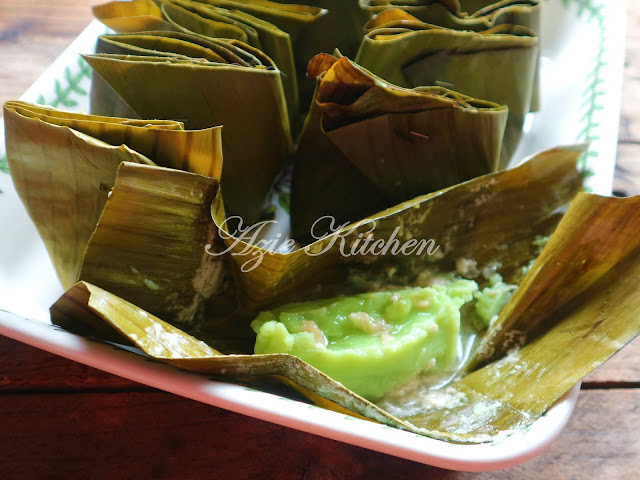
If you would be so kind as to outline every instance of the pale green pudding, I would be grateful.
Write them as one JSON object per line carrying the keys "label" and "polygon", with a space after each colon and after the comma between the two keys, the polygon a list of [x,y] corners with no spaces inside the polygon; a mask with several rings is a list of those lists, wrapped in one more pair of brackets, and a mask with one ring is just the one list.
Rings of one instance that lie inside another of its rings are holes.
{"label": "pale green pudding", "polygon": [[[424,288],[376,292],[317,301],[291,304],[261,314],[250,324],[257,335],[254,353],[289,353],[300,358],[365,398],[373,400],[423,374],[450,370],[458,359],[458,345],[461,323],[461,308],[469,302],[476,301],[476,313],[486,325],[508,298],[495,292],[479,291],[476,281],[456,279],[442,285],[435,285]],[[490,288],[511,292],[514,288],[502,289],[503,284],[495,279]]]}

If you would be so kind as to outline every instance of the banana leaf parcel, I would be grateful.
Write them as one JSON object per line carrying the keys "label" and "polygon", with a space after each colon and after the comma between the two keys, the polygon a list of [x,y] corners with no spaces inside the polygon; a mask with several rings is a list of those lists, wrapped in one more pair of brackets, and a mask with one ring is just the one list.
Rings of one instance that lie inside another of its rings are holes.
{"label": "banana leaf parcel", "polygon": [[359,0],[360,7],[372,16],[389,9],[398,8],[403,10],[424,22],[452,29],[479,31],[501,24],[518,25],[526,27],[539,32],[539,19],[541,4],[539,0],[389,0]]}
{"label": "banana leaf parcel", "polygon": [[376,75],[396,85],[408,88],[429,85],[440,85],[472,97],[492,101],[510,108],[501,154],[500,169],[509,163],[521,137],[525,117],[530,108],[538,56],[538,40],[533,31],[521,26],[499,25],[480,32],[454,30],[427,24],[399,9],[383,11],[368,24],[369,32],[363,40],[356,62]]}
{"label": "banana leaf parcel", "polygon": [[[333,51],[336,47],[354,57],[363,35],[363,26],[369,15],[359,7],[357,0],[325,0],[315,1],[310,5],[288,1],[278,3],[264,0],[203,0],[199,1],[185,0],[135,0],[131,2],[112,2],[93,9],[96,17],[119,32],[126,33],[150,30],[149,26],[159,22],[162,27],[199,35],[208,38],[236,39],[261,50],[272,59],[276,67],[282,74],[282,81],[289,108],[289,113],[294,135],[299,131],[298,125],[302,120],[313,93],[314,82],[305,77],[308,62],[316,53]],[[135,3],[122,7],[121,3]]]}
{"label": "banana leaf parcel", "polygon": [[86,60],[109,85],[140,117],[147,118],[180,119],[189,130],[224,125],[223,149],[226,160],[223,174],[228,192],[225,198],[230,210],[250,223],[256,221],[268,192],[281,166],[291,152],[292,144],[287,109],[279,71],[268,57],[259,50],[237,40],[206,39],[182,32],[155,31],[130,34],[105,35],[101,39],[103,48],[115,53],[104,53],[84,56]]}
{"label": "banana leaf parcel", "polygon": [[442,87],[401,88],[391,85],[361,68],[345,57],[339,58],[324,54],[316,56],[309,66],[309,75],[318,79],[318,88],[298,146],[292,180],[292,227],[294,237],[309,239],[315,224],[313,236],[324,232],[328,222],[315,223],[323,216],[330,216],[339,224],[367,216],[379,209],[495,171],[499,168],[500,153],[507,114],[506,107],[469,97]]}
{"label": "banana leaf parcel", "polygon": [[[401,204],[329,235],[303,248],[283,251],[235,234],[228,224],[219,190],[209,187],[202,191],[208,181],[197,175],[159,167],[122,163],[111,195],[86,249],[79,278],[110,292],[169,322],[205,338],[222,351],[249,351],[254,335],[248,323],[260,311],[289,301],[310,300],[347,292],[367,291],[378,281],[402,285],[418,285],[428,269],[454,270],[457,258],[473,258],[481,265],[498,262],[503,265],[500,272],[509,283],[520,279],[522,270],[535,255],[534,241],[537,236],[550,234],[559,218],[553,211],[573,198],[581,184],[581,174],[574,168],[581,151],[573,149],[560,149],[542,153],[516,170],[493,174]],[[424,253],[420,256],[386,255],[374,259],[357,254],[344,256],[344,251],[371,229],[372,221],[380,238],[389,238],[397,228],[399,238],[433,238],[446,247],[448,253],[440,259]],[[181,192],[189,192],[184,201],[162,187],[175,181]],[[515,213],[495,229],[495,216],[503,216],[506,203]],[[524,210],[530,213],[526,221],[514,214]],[[470,209],[479,211],[473,216],[456,215]],[[498,248],[506,244],[513,246],[509,251]],[[501,178],[500,188],[494,186],[495,178]],[[138,208],[127,208],[134,203]],[[424,220],[429,211],[429,222]]]}
{"label": "banana leaf parcel", "polygon": [[[425,23],[436,25],[456,30],[483,31],[499,25],[506,25],[521,26],[533,31],[539,37],[541,32],[540,19],[541,1],[535,0],[464,0],[359,0],[360,6],[372,15],[377,14],[392,8],[400,8]],[[538,59],[531,102],[531,111],[538,111],[540,99],[539,57]]]}
{"label": "banana leaf parcel", "polygon": [[217,185],[221,176],[222,156],[221,127],[193,131],[185,130],[182,123],[171,121],[132,120],[72,113],[22,102],[6,102],[4,112],[7,156],[14,184],[18,193],[43,240],[62,284],[66,289],[77,281],[87,243],[97,224],[115,181],[119,165],[125,161],[149,166],[158,165],[197,173]]}

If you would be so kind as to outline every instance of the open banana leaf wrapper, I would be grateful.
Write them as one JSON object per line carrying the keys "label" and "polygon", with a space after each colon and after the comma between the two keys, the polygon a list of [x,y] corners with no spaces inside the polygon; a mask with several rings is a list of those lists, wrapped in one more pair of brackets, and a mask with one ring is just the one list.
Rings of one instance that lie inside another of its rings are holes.
{"label": "open banana leaf wrapper", "polygon": [[[519,278],[522,269],[534,256],[536,236],[549,234],[559,218],[553,214],[554,209],[570,201],[580,185],[581,175],[574,167],[579,151],[559,150],[544,153],[518,170],[506,172],[505,191],[490,194],[491,201],[473,219],[461,213],[479,203],[478,192],[493,189],[493,180],[471,180],[465,188],[456,187],[403,203],[331,234],[303,248],[269,250],[265,244],[243,237],[235,238],[227,223],[220,192],[216,192],[212,208],[210,195],[190,194],[188,220],[171,219],[172,223],[186,223],[186,232],[174,227],[168,236],[164,216],[185,214],[174,210],[174,192],[165,192],[162,186],[173,183],[173,177],[184,184],[184,191],[197,192],[203,179],[174,170],[123,164],[99,222],[87,246],[79,278],[109,291],[167,321],[211,337],[218,349],[227,344],[250,351],[254,336],[247,323],[260,311],[292,300],[311,300],[348,292],[366,291],[379,282],[405,286],[419,283],[427,268],[454,269],[457,258],[473,258],[482,265],[498,262],[503,265],[501,272],[508,281]],[[446,256],[434,259],[426,253],[414,258],[389,253],[383,256],[343,255],[344,245],[351,245],[373,226],[380,238],[388,238],[395,232],[401,238],[436,238],[443,232],[457,232],[439,241],[446,243]],[[498,229],[494,229],[494,217],[502,213],[508,194],[519,198],[518,213],[526,203],[533,213],[525,220],[515,214]],[[195,288],[191,295],[173,294],[185,285]],[[495,237],[478,239],[486,227]],[[178,266],[162,258],[182,260]],[[425,211],[431,212],[430,221],[424,222]],[[476,245],[476,250],[468,251],[468,243]],[[127,207],[132,204],[140,205],[135,210]]]}
{"label": "open banana leaf wrapper", "polygon": [[[382,208],[498,170],[504,130],[508,112],[506,107],[490,102],[475,99],[441,87],[400,88],[389,84],[344,57],[338,58],[322,53],[310,62],[308,75],[318,79],[318,87],[298,145],[292,179],[292,230],[295,238],[308,239],[316,220],[324,216],[331,216],[340,224],[367,216]],[[326,232],[327,225],[315,225],[315,235]]]}
{"label": "open banana leaf wrapper", "polygon": [[[238,271],[236,288],[245,299],[264,302],[256,293],[269,291],[278,304],[300,296],[300,285],[308,275],[329,288],[305,293],[302,297],[326,296],[332,285],[344,293],[349,274],[368,272],[368,282],[389,285],[420,285],[420,275],[426,268],[445,270],[459,258],[475,258],[479,267],[490,265],[520,288],[478,341],[479,345],[462,370],[466,372],[439,391],[439,401],[405,414],[389,411],[357,395],[299,359],[286,354],[248,355],[232,350],[222,352],[142,309],[130,294],[127,301],[87,281],[76,284],[51,308],[53,322],[71,331],[139,347],[147,355],[186,370],[218,376],[276,378],[321,405],[433,437],[458,442],[485,442],[528,426],[579,379],[604,361],[640,332],[640,323],[634,313],[640,304],[636,294],[640,280],[640,241],[632,234],[639,227],[638,198],[618,199],[579,193],[582,175],[575,166],[582,150],[567,147],[541,153],[515,169],[490,174],[386,210],[341,232],[348,246],[360,226],[369,226],[376,219],[376,237],[385,238],[390,228],[402,225],[402,232],[416,238],[436,237],[443,251],[434,258],[401,259],[392,255],[352,259],[343,256],[335,245],[316,257],[318,243],[289,253],[267,254],[254,270],[241,272],[252,252],[233,257],[231,262]],[[147,192],[158,167],[123,163],[100,224],[122,195],[140,185],[136,196]],[[243,244],[225,232],[214,203],[210,225],[187,222],[176,229],[209,230],[216,227],[232,253],[260,247]],[[186,176],[181,183],[198,186],[198,175],[162,169],[173,177]],[[534,239],[554,232],[537,260]],[[564,216],[558,210],[573,198],[573,202]],[[351,289],[371,289],[357,282]],[[341,272],[335,277],[321,275],[329,271]],[[498,227],[494,219],[500,214],[501,223]],[[144,225],[137,233],[146,236]],[[119,226],[126,229],[126,218]]]}

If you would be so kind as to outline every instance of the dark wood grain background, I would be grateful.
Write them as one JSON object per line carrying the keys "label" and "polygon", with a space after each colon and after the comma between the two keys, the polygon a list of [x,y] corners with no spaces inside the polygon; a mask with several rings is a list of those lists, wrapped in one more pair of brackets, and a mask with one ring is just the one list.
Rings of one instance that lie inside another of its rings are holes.
{"label": "dark wood grain background", "polygon": [[[437,469],[281,427],[161,392],[38,350],[0,336],[0,480],[9,479],[273,479],[350,479],[354,478],[426,479],[631,479],[640,478],[640,339],[634,342],[612,360],[586,378],[570,425],[545,453],[521,466],[495,473],[471,474]],[[0,0],[0,102],[19,97],[90,21],[89,4],[99,2],[82,0]],[[615,190],[628,195],[640,193],[640,16],[639,0],[628,0],[627,56]]]}

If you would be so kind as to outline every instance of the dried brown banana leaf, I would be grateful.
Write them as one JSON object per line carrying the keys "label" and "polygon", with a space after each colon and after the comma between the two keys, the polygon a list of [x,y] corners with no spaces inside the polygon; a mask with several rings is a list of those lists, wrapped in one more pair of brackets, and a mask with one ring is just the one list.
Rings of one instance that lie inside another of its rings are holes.
{"label": "dried brown banana leaf", "polygon": [[92,74],[90,93],[90,112],[96,115],[137,119],[141,118],[139,114],[132,109],[94,70]]}
{"label": "dried brown banana leaf", "polygon": [[[309,75],[318,78],[319,83],[314,102],[301,137],[294,170],[292,190],[292,222],[296,238],[304,238],[309,235],[309,228],[321,214],[335,217],[336,221],[353,220],[373,213],[378,205],[390,206],[417,196],[444,188],[497,170],[507,113],[507,109],[491,102],[480,101],[440,87],[419,88],[411,90],[390,85],[343,57],[338,59],[328,55],[319,55],[309,64]],[[323,178],[322,186],[315,181],[316,177]],[[342,177],[341,168],[347,171],[348,176]]]}
{"label": "dried brown banana leaf", "polygon": [[[293,131],[297,134],[305,112],[300,112],[300,105],[304,108],[309,104],[315,84],[305,76],[308,63],[316,53],[333,51],[336,47],[354,57],[364,34],[362,28],[369,14],[361,9],[356,0],[316,0],[312,6],[293,1],[277,2],[262,0],[157,0],[161,14],[175,29],[204,36],[208,38],[235,38],[262,50],[271,58],[282,73],[282,81],[287,98]],[[133,0],[142,4],[138,9],[145,10],[147,0]],[[130,9],[120,9],[127,15]]]}
{"label": "dried brown banana leaf", "polygon": [[308,65],[314,56],[320,53],[331,53],[336,49],[351,58],[355,58],[364,34],[363,28],[369,17],[368,13],[360,8],[357,0],[316,0],[312,1],[298,0],[283,0],[284,4],[307,3],[325,9],[326,13],[295,35],[293,39],[293,45],[296,62],[296,67],[299,77],[301,105],[306,108],[312,100],[315,86],[314,82],[305,77]]}
{"label": "dried brown banana leaf", "polygon": [[[191,14],[210,21],[214,19],[219,20],[221,16],[243,22],[258,32],[260,39],[259,45],[248,40],[250,44],[264,50],[274,61],[283,74],[283,83],[287,92],[291,89],[295,89],[295,99],[290,99],[290,105],[295,100],[295,108],[289,112],[297,125],[299,119],[291,113],[298,110],[298,94],[301,99],[300,104],[304,107],[309,104],[314,85],[305,75],[307,66],[312,57],[318,53],[332,51],[337,48],[352,56],[356,53],[363,35],[362,28],[368,15],[360,9],[356,0],[318,0],[311,6],[293,1],[275,2],[260,0],[239,1],[233,0],[203,0],[198,2],[185,0],[161,0],[162,8],[166,18],[178,26],[209,36],[222,36],[208,28],[203,28],[200,23],[194,24],[194,16],[187,18],[184,14],[185,10]],[[181,14],[174,13],[177,9],[182,10]],[[300,131],[296,124],[294,131]]]}
{"label": "dried brown banana leaf", "polygon": [[[165,2],[161,4],[162,12],[169,22],[177,29],[189,33],[197,34],[211,38],[237,39],[243,42],[259,48],[259,40],[254,43],[250,42],[248,29],[245,25],[226,17],[216,18],[216,15],[208,9],[202,8],[203,14],[198,14],[197,6],[192,7],[194,11],[188,9],[177,2],[173,3]],[[192,4],[185,3],[186,7]],[[253,32],[257,36],[257,33]]]}
{"label": "dried brown banana leaf", "polygon": [[[575,196],[581,185],[581,173],[575,168],[583,148],[562,148],[541,153],[515,169],[493,173],[398,206],[374,216],[377,220],[376,238],[390,238],[390,232],[400,226],[397,237],[405,242],[412,238],[436,238],[442,250],[435,258],[420,257],[412,260],[391,254],[344,256],[344,248],[352,247],[359,230],[371,230],[365,220],[333,236],[334,245],[318,256],[319,243],[289,254],[270,253],[232,238],[227,231],[222,235],[237,270],[235,290],[232,278],[224,289],[218,281],[209,282],[208,297],[194,290],[171,297],[174,302],[184,296],[200,308],[216,297],[257,304],[280,304],[295,297],[305,278],[343,290],[351,287],[348,276],[368,274],[372,283],[385,281],[387,285],[419,285],[421,276],[427,269],[451,270],[459,258],[475,259],[479,269],[492,264],[510,283],[522,280],[522,269],[535,255],[534,239],[552,232],[558,219],[557,209]],[[533,408],[522,394],[514,394],[511,376],[495,384],[492,392],[483,391],[472,381],[480,372],[452,384],[445,393],[461,401],[437,423],[429,413],[394,416],[356,395],[299,360],[287,355],[219,355],[220,350],[230,353],[246,351],[231,341],[247,326],[244,316],[211,315],[221,329],[216,351],[138,308],[92,285],[82,283],[75,286],[51,308],[54,322],[74,332],[119,341],[117,331],[154,357],[191,371],[214,375],[247,376],[285,376],[319,404],[335,409],[336,403],[363,416],[433,437],[465,442],[486,441],[530,424],[550,406],[579,376],[570,376],[560,383],[554,375],[542,372],[539,385],[545,391]],[[224,255],[206,258],[207,245],[215,245],[216,231],[206,208],[217,187],[211,181],[193,174],[124,163],[104,213],[87,250],[86,264],[102,284],[111,277],[112,285],[126,295],[149,303],[154,308],[168,303],[162,297],[172,296],[173,282],[191,290],[203,277],[193,273],[215,264],[206,278],[219,280],[226,271]],[[616,341],[604,348],[590,348],[594,356],[574,371],[581,376],[611,354]],[[535,352],[544,350],[546,343],[530,356],[526,346],[516,363],[522,372],[543,361]],[[563,336],[540,337],[539,342],[553,341],[556,348],[568,348],[577,341],[562,329]],[[219,195],[214,200],[214,219],[223,227],[224,216]],[[581,211],[569,210],[564,222],[588,222]],[[255,269],[241,270],[256,254],[265,256]],[[160,186],[169,183],[180,186],[175,199]],[[625,327],[617,338],[625,338],[635,331]],[[105,321],[117,330],[106,332],[100,321]],[[331,288],[320,292],[316,287],[312,295],[326,296]],[[172,206],[182,198],[186,204],[179,208]],[[169,272],[182,272],[179,282]],[[458,421],[460,428],[454,431],[451,423]],[[461,410],[467,422],[460,422]],[[248,306],[235,312],[246,313]],[[580,355],[574,361],[585,362]],[[144,272],[136,267],[144,264]]]}
{"label": "dried brown banana leaf", "polygon": [[231,377],[277,376],[283,382],[296,388],[319,406],[392,425],[396,425],[398,421],[378,407],[351,392],[341,385],[298,358],[285,354],[255,355],[231,354],[223,355],[203,342],[112,294],[86,282],[80,282],[66,292],[51,308],[52,322],[70,331],[83,335],[139,347],[147,355],[189,371]]}
{"label": "dried brown banana leaf", "polygon": [[[529,112],[537,62],[538,40],[531,30],[519,26],[499,25],[483,32],[459,31],[439,27],[416,21],[401,20],[402,26],[373,28],[364,39],[356,60],[358,64],[389,82],[402,87],[410,88],[432,85],[444,86],[466,95],[509,106],[509,113],[499,167],[504,168],[510,160],[520,140],[525,116]],[[383,13],[392,15],[394,11],[388,11]]]}
{"label": "dried brown banana leaf", "polygon": [[274,2],[267,0],[197,0],[201,3],[213,6],[220,7],[230,10],[239,10],[254,16],[272,24],[294,36],[302,29],[309,24],[314,22],[321,16],[326,15],[326,11],[319,7],[300,4],[291,4]]}
{"label": "dried brown banana leaf", "polygon": [[[493,174],[405,203],[350,226],[306,247],[287,253],[275,252],[232,236],[218,191],[209,213],[211,190],[202,190],[211,180],[173,170],[123,165],[103,214],[87,247],[80,279],[104,288],[158,316],[215,338],[216,345],[224,351],[245,351],[252,334],[246,321],[263,309],[288,301],[321,298],[338,292],[368,290],[373,284],[421,285],[430,272],[454,269],[458,258],[475,258],[479,268],[499,263],[498,271],[510,282],[520,281],[523,269],[536,254],[535,239],[552,231],[559,219],[554,210],[570,201],[581,186],[581,175],[574,166],[582,151],[573,149],[557,149],[540,154],[517,169]],[[442,246],[437,255],[394,256],[392,250],[381,256],[345,255],[362,233],[371,230],[372,220],[376,223],[376,239],[433,239]],[[197,202],[186,205],[190,210],[176,209],[173,193],[161,187],[173,182],[173,177],[192,184],[186,189]],[[495,216],[503,218],[500,228],[495,227]],[[198,271],[210,272],[204,277]]]}
{"label": "dried brown banana leaf", "polygon": [[[468,400],[452,409],[439,409],[404,419],[420,427],[445,431],[451,439],[473,439],[490,438],[502,431],[522,428],[538,417],[575,382],[597,367],[640,333],[640,319],[637,314],[640,304],[640,252],[636,238],[628,235],[629,227],[640,222],[638,197],[626,199],[606,198],[582,193],[566,214],[558,230],[552,237],[544,255],[505,308],[505,325],[522,326],[521,322],[507,317],[529,307],[535,309],[538,316],[535,327],[524,340],[524,347],[468,375],[451,385],[453,395],[462,395]],[[547,266],[553,269],[556,264],[563,266],[562,279],[577,277],[577,282],[565,283],[556,299],[562,303],[550,303],[548,296],[529,291],[530,286],[555,293],[557,279],[536,273]],[[616,251],[610,262],[601,258],[610,247]],[[582,269],[565,261],[574,258]],[[544,287],[534,281],[550,281]],[[588,232],[591,236],[587,239],[580,236]],[[583,246],[587,248],[576,255]]]}
{"label": "dried brown banana leaf", "polygon": [[182,170],[220,179],[222,170],[222,141],[221,136],[222,126],[199,130],[185,130],[181,122],[166,120],[142,120],[100,116],[66,112],[54,108],[17,101],[6,102],[6,107],[21,115],[39,119],[51,125],[65,126],[113,146],[125,145],[132,150],[152,160],[151,164]]}
{"label": "dried brown banana leaf", "polygon": [[306,2],[302,0],[286,0],[278,3],[260,0],[239,1],[235,0],[203,0],[207,3],[228,8],[236,8],[269,22],[291,35],[291,39],[300,93],[300,101],[303,108],[310,104],[315,84],[305,77],[308,63],[318,53],[328,53],[337,48],[346,55],[353,57],[356,53],[363,36],[363,26],[367,20],[368,14],[359,7],[357,0],[317,0]]}
{"label": "dried brown banana leaf", "polygon": [[234,32],[231,37],[220,28],[232,28],[241,30],[247,39],[242,41],[262,51],[266,54],[281,73],[281,78],[287,101],[289,116],[292,122],[297,121],[299,106],[297,78],[290,35],[273,24],[240,10],[228,9],[190,0],[160,0],[162,11],[165,16],[177,29],[190,33],[201,35],[209,39],[216,38],[238,38]]}
{"label": "dried brown banana leaf", "polygon": [[[321,127],[331,140],[360,171],[379,187],[386,197],[395,203],[426,193],[450,186],[497,170],[502,138],[507,115],[507,108],[494,103],[479,100],[439,87],[424,87],[412,90],[394,87],[373,76],[345,58],[341,58],[323,76],[319,86],[316,101],[323,112]],[[317,77],[319,72],[310,72]]]}
{"label": "dried brown banana leaf", "polygon": [[[347,159],[339,148],[326,136],[321,127],[322,110],[315,100],[315,94],[300,137],[294,160],[294,167],[292,172],[290,216],[292,236],[300,242],[308,243],[330,231],[330,223],[332,218],[335,227],[349,223],[355,220],[384,209],[388,202],[373,183],[365,176]],[[317,221],[322,218],[326,220]]]}
{"label": "dried brown banana leaf", "polygon": [[541,6],[539,0],[434,0],[359,0],[360,7],[372,16],[393,8],[401,9],[424,22],[452,29],[480,31],[500,24],[519,25],[529,28],[537,32],[539,27],[539,15]]}
{"label": "dried brown banana leaf", "polygon": [[[267,56],[258,50],[236,40],[209,39],[180,32],[147,32],[106,37],[109,42],[128,54],[99,54],[85,56],[86,60],[133,109],[145,118],[180,119],[191,130],[224,124],[223,148],[225,159],[223,176],[227,191],[225,198],[231,211],[241,216],[249,223],[257,220],[264,200],[280,167],[292,148],[287,110],[279,72]],[[195,59],[184,53],[200,55]]]}

